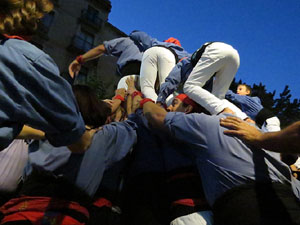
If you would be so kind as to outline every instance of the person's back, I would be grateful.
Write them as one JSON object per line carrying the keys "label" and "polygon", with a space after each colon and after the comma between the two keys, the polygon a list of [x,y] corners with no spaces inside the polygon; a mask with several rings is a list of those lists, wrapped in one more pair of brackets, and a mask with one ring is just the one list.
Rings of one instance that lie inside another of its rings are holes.
{"label": "person's back", "polygon": [[[282,224],[283,220],[286,220],[288,225],[291,220],[298,224],[300,223],[299,210],[299,200],[292,192],[292,185],[296,185],[299,191],[299,184],[293,179],[288,166],[261,149],[257,149],[246,145],[236,138],[228,136],[223,134],[224,128],[220,127],[219,121],[222,116],[210,116],[202,114],[179,115],[169,113],[166,117],[165,121],[165,125],[171,133],[175,134],[175,138],[187,143],[187,149],[195,150],[192,153],[197,163],[199,172],[202,178],[203,187],[207,199],[213,209],[216,224],[222,223],[227,224],[261,224],[257,221],[264,221],[263,224],[270,224],[270,221],[278,221]],[[240,215],[246,214],[251,217],[248,221]],[[285,210],[285,214],[280,214],[281,210]],[[267,208],[271,210],[263,210]]]}
{"label": "person's back", "polygon": [[106,55],[111,55],[117,57],[117,64],[119,72],[122,76],[130,75],[134,74],[139,75],[139,68],[141,63],[143,52],[142,48],[136,43],[128,37],[120,37],[122,38],[118,38],[107,41],[104,41],[103,44],[106,50]]}
{"label": "person's back", "polygon": [[[80,206],[87,206],[84,202],[93,197],[101,182],[105,170],[126,156],[136,139],[135,128],[135,124],[131,122],[115,123],[104,125],[111,110],[107,103],[98,100],[96,96],[87,86],[78,85],[73,87],[74,93],[77,99],[80,110],[88,129],[96,128],[102,126],[94,135],[91,144],[88,149],[84,154],[73,153],[65,146],[59,147],[55,147],[46,140],[36,141],[30,144],[29,149],[29,161],[25,171],[24,182],[21,192],[31,196],[27,199],[28,196],[23,196],[13,199],[0,209],[5,221],[11,218],[14,222],[18,217],[19,213],[23,213],[26,217],[32,212],[37,212],[46,214],[52,211],[59,211],[56,216],[61,217],[61,214],[69,215],[70,211],[77,209],[81,213],[88,218],[87,210]],[[14,211],[14,202],[21,203],[28,200],[32,204],[29,210],[24,212]],[[69,193],[65,195],[70,198],[66,199],[60,193],[56,193],[57,189],[61,189],[63,193],[69,189]],[[43,201],[42,208],[38,209],[33,203],[37,201]],[[88,199],[77,198],[76,195],[78,189],[82,196],[83,194]],[[60,211],[60,202],[66,203],[61,204],[63,208],[67,208],[68,212]],[[76,208],[72,208],[74,204],[66,205],[70,199],[74,201]],[[42,217],[32,217],[31,221],[36,222]],[[72,219],[79,219],[76,215],[71,214]],[[39,190],[37,186],[43,186],[43,190]],[[56,203],[52,205],[48,205],[51,201]],[[69,222],[69,224],[78,224],[74,222]],[[44,197],[39,197],[42,192]],[[45,174],[48,178],[43,179]],[[9,212],[13,212],[10,217]]]}
{"label": "person's back", "polygon": [[169,222],[177,218],[198,211],[200,207],[202,210],[209,210],[209,206],[204,198],[200,180],[193,161],[189,156],[180,152],[180,149],[186,148],[182,143],[175,140],[167,134],[159,130],[153,130],[148,126],[146,118],[139,111],[135,114],[133,114],[128,118],[137,124],[137,142],[135,145],[131,156],[130,163],[125,181],[124,192],[124,217],[129,224],[140,224],[141,222],[145,224],[162,224],[165,222]]}
{"label": "person's back", "polygon": [[0,129],[0,149],[7,147],[10,142],[19,134],[24,124],[44,131],[49,141],[55,146],[69,145],[78,140],[84,134],[84,124],[76,105],[70,86],[63,78],[59,76],[59,71],[53,60],[46,54],[25,40],[34,33],[37,28],[38,21],[47,13],[52,10],[53,4],[49,1],[7,0],[1,2],[1,8],[0,17],[0,97],[0,103],[3,107],[0,110],[0,121],[2,125]]}

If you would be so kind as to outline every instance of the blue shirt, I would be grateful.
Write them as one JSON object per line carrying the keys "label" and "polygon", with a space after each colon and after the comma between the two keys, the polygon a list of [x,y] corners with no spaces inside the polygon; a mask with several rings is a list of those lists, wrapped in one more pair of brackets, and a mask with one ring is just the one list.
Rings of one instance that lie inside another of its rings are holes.
{"label": "blue shirt", "polygon": [[135,114],[130,115],[129,119],[135,122],[138,126],[137,133],[137,143],[135,144],[132,156],[130,169],[129,172],[129,177],[134,177],[143,173],[156,172],[162,173],[171,171],[180,168],[195,165],[191,159],[178,150],[184,147],[182,143],[177,141],[172,138],[166,133],[160,130],[156,129],[150,129],[147,122],[146,118],[142,115],[142,111],[140,111]]}
{"label": "blue shirt", "polygon": [[143,48],[143,49],[145,52],[148,48],[153,47],[159,45],[166,46],[164,47],[170,48],[175,51],[175,52],[180,60],[181,59],[185,57],[190,57],[191,55],[187,52],[180,46],[173,43],[165,42],[161,42],[156,39],[157,38],[153,38],[146,33],[142,31],[134,31],[128,36],[132,39],[139,43],[140,43]]}
{"label": "blue shirt", "polygon": [[5,39],[0,37],[0,137],[0,150],[8,146],[19,133],[23,126],[25,124],[45,132],[47,138],[53,146],[69,145],[79,139],[85,130],[84,123],[77,106],[71,87],[66,80],[59,76],[59,71],[56,65],[50,56],[26,41],[15,39]]}
{"label": "blue shirt", "polygon": [[106,50],[106,54],[114,56],[118,58],[117,63],[118,72],[120,73],[121,70],[128,62],[133,61],[142,61],[143,50],[141,46],[140,46],[128,37],[120,37],[122,38],[118,38],[111,40],[102,42]]}
{"label": "blue shirt", "polygon": [[185,82],[188,78],[190,74],[193,69],[193,67],[191,63],[190,58],[185,58],[187,59],[184,59],[178,63],[176,65],[169,74],[165,80],[165,84],[164,82],[160,87],[160,91],[156,102],[160,102],[165,103],[167,97],[171,94],[177,89],[179,85]]}
{"label": "blue shirt", "polygon": [[257,97],[251,97],[249,96],[236,94],[234,93],[230,90],[227,91],[225,98],[233,102],[238,105],[240,105],[242,111],[246,113],[252,120],[255,120],[256,117],[259,112],[263,107],[259,98]]}
{"label": "blue shirt", "polygon": [[104,171],[111,167],[125,157],[131,149],[136,140],[136,124],[130,121],[124,121],[126,122],[114,123],[104,126],[94,135],[91,146],[89,148],[84,154],[71,154],[67,147],[62,147],[56,148],[50,145],[47,141],[45,142],[41,141],[32,143],[29,147],[29,163],[25,171],[26,175],[30,174],[33,166],[34,168],[50,171],[57,175],[64,176],[72,182],[74,183],[90,195],[93,196],[97,190],[103,177]]}
{"label": "blue shirt", "polygon": [[202,181],[204,191],[209,204],[212,206],[216,199],[229,189],[253,181],[270,181],[291,184],[291,174],[288,166],[282,162],[276,159],[264,150],[254,148],[246,145],[240,140],[234,137],[228,136],[223,134],[224,128],[219,125],[219,119],[225,115],[215,116],[211,116],[203,114],[198,114],[168,113],[165,119],[165,126],[174,138],[186,143],[185,148],[180,150],[189,154],[196,162]]}

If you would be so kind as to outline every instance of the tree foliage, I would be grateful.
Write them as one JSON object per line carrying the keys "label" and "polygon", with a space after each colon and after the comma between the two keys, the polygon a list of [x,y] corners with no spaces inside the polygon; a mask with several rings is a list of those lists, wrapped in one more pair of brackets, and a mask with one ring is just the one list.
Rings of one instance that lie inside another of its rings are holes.
{"label": "tree foliage", "polygon": [[90,76],[86,83],[89,86],[94,90],[96,94],[99,99],[104,99],[104,98],[106,94],[106,90],[105,86],[103,82],[99,76],[91,75],[93,76]]}
{"label": "tree foliage", "polygon": [[[263,106],[268,109],[273,111],[276,116],[280,119],[281,124],[281,128],[285,127],[296,121],[300,121],[300,99],[291,99],[290,89],[287,84],[281,94],[279,94],[279,98],[275,98],[276,91],[271,92],[267,92],[266,86],[261,83],[257,84],[252,84],[252,96],[256,96],[260,98]],[[241,79],[237,82],[234,80],[231,85],[230,89],[235,92],[238,85],[243,83]]]}

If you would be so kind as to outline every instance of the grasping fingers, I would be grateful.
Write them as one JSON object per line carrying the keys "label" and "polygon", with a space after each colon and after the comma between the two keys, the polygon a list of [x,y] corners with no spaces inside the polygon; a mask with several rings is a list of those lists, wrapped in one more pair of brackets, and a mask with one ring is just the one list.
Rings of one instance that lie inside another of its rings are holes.
{"label": "grasping fingers", "polygon": [[228,117],[224,119],[220,119],[220,125],[224,127],[229,128],[229,130],[225,130],[224,133],[224,134],[236,136],[241,139],[248,143],[253,144],[255,145],[258,140],[261,136],[262,134],[257,128],[238,118],[234,117]]}
{"label": "grasping fingers", "polygon": [[240,119],[236,117],[227,117],[225,118],[221,118],[220,121],[220,125],[227,128],[232,129],[237,129],[239,126],[243,121]]}

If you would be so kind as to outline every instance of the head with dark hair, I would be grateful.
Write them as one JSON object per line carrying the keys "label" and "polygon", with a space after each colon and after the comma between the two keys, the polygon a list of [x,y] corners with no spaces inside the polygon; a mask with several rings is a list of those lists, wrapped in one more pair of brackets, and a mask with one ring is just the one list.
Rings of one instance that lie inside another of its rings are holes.
{"label": "head with dark hair", "polygon": [[237,94],[242,95],[246,95],[250,96],[252,92],[252,90],[250,86],[246,84],[239,84],[237,88]]}
{"label": "head with dark hair", "polygon": [[85,85],[75,85],[71,88],[73,88],[73,92],[75,96],[82,116],[86,125],[90,126],[91,128],[95,128],[104,125],[108,117],[111,113],[111,109],[108,103],[105,102],[98,99],[96,95],[91,88]]}
{"label": "head with dark hair", "polygon": [[183,112],[187,114],[192,113],[196,113],[194,112],[201,113],[210,114],[208,111],[191,99],[185,94],[179,94],[173,99],[172,103],[167,109],[167,111],[174,112]]}

